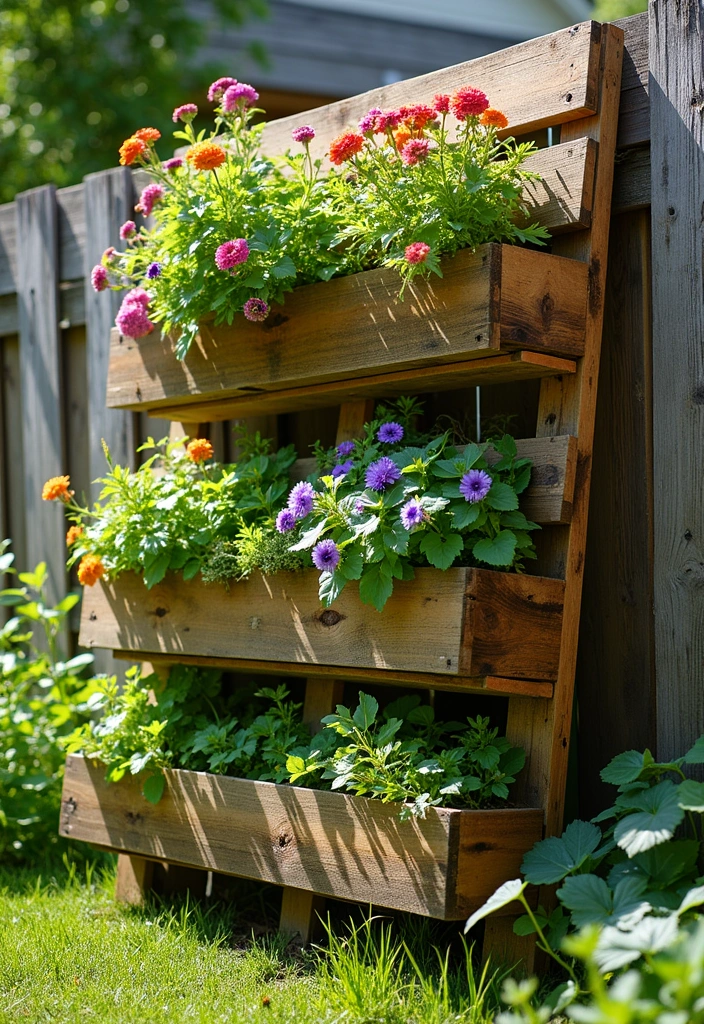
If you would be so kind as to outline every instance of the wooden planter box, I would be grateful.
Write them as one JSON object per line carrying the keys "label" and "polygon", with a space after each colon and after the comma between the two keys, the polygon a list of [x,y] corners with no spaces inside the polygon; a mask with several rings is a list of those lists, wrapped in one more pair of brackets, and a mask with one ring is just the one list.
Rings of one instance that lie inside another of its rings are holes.
{"label": "wooden planter box", "polygon": [[373,670],[389,670],[452,676],[503,676],[521,679],[554,680],[557,676],[560,645],[564,583],[559,580],[480,569],[452,568],[446,571],[420,567],[414,580],[395,583],[394,591],[382,614],[360,601],[355,585],[349,585],[330,609],[322,609],[318,597],[318,574],[315,570],[264,577],[258,574],[227,589],[218,584],[205,584],[198,578],[188,582],[173,574],[149,591],[140,576],[127,572],[112,582],[102,581],[84,592],[79,642],[84,646],[157,654],[293,663]]}
{"label": "wooden planter box", "polygon": [[169,410],[174,419],[178,407],[257,393],[318,386],[326,383],[490,357],[524,348],[545,355],[543,368],[529,359],[504,365],[502,375],[546,375],[570,371],[570,365],[551,362],[551,356],[580,357],[584,350],[588,273],[586,263],[495,242],[441,261],[444,277],[418,282],[408,289],[403,303],[398,298],[400,279],[394,270],[378,269],[296,289],[261,325],[238,318],[231,327],[202,323],[200,335],[183,362],[176,360],[170,339],[157,330],[138,342],[112,331],[107,392],[108,407]]}
{"label": "wooden planter box", "polygon": [[105,767],[73,754],[67,759],[60,825],[61,835],[140,856],[278,884],[443,919],[462,919],[479,906],[501,883],[517,875],[523,855],[542,836],[543,812],[538,809],[465,810],[431,809],[424,820],[399,821],[399,805],[334,793],[187,771],[169,770],[164,797],[154,806],[141,796],[138,782],[128,776],[115,785],[104,782]]}

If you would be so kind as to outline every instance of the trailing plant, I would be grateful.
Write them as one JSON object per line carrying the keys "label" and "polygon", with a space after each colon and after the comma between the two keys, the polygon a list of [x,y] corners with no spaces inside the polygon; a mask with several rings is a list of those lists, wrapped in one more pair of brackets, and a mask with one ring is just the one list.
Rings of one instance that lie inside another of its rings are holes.
{"label": "trailing plant", "polygon": [[126,251],[107,250],[91,275],[95,290],[130,287],[117,318],[119,331],[136,339],[150,333],[156,323],[176,336],[176,357],[184,358],[203,318],[214,315],[216,324],[231,323],[240,310],[251,321],[262,321],[294,286],[381,265],[398,269],[403,289],[417,275],[442,274],[439,257],[490,241],[545,243],[546,230],[527,223],[522,191],[526,182],[537,177],[523,167],[535,144],[497,136],[509,123],[480,90],[465,86],[449,96],[436,96],[432,104],[414,104],[391,111],[371,110],[360,120],[358,131],[345,132],[330,144],[328,170],[310,152],[316,128],[304,124],[291,132],[296,150],[271,160],[260,153],[264,123],[256,123],[258,93],[249,85],[225,77],[211,84],[207,99],[216,106],[213,132],[194,131],[197,106],[190,102],[174,109],[175,139],[188,144],[186,154],[162,161],[155,148],[162,134],[154,128],[140,128],[120,147],[120,164],[148,168],[153,180],[144,190],[135,211],[155,221],[152,230],[127,220],[121,231]]}
{"label": "trailing plant", "polygon": [[[41,857],[58,842],[58,824],[64,756],[61,741],[89,716],[92,698],[98,686],[97,680],[85,678],[85,671],[93,662],[92,654],[82,654],[67,660],[61,654],[59,639],[69,613],[80,598],[72,593],[54,606],[46,598],[47,573],[45,563],[40,563],[33,572],[17,572],[17,585],[0,591],[0,606],[12,607],[13,613],[0,629],[0,858],[23,860]],[[0,542],[0,574],[15,574],[8,540]]]}
{"label": "trailing plant", "polygon": [[79,751],[106,764],[108,781],[117,781],[128,772],[141,777],[143,795],[156,803],[163,793],[165,768],[181,768],[280,783],[288,782],[320,789],[338,789],[378,799],[402,803],[401,816],[424,816],[429,805],[477,807],[504,801],[525,757],[481,717],[464,723],[436,723],[432,707],[421,705],[418,696],[400,698],[380,713],[376,699],[361,692],[354,713],[339,705],[337,713],[324,719],[325,728],[313,738],[302,720],[301,705],[291,701],[284,686],[250,692],[239,690],[227,694],[220,673],[179,665],[171,669],[167,682],[152,674],[144,679],[134,667],[121,689],[114,679],[103,679],[91,706],[102,713],[99,720],[79,727],[69,741],[68,752]]}

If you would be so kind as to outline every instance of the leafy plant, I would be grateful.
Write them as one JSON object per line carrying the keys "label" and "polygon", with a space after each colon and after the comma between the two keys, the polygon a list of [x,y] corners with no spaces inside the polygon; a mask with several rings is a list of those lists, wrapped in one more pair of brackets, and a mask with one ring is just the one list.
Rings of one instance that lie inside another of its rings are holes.
{"label": "leafy plant", "polygon": [[[82,654],[68,660],[60,656],[59,637],[67,616],[79,597],[71,593],[55,606],[48,604],[45,594],[47,575],[45,564],[41,563],[31,572],[17,573],[17,586],[0,591],[0,606],[13,607],[13,614],[0,630],[0,857],[21,860],[39,857],[58,842],[58,823],[64,756],[61,741],[88,717],[98,682],[84,679],[84,672],[93,662],[92,654]],[[0,574],[15,573],[8,540],[0,542]]]}

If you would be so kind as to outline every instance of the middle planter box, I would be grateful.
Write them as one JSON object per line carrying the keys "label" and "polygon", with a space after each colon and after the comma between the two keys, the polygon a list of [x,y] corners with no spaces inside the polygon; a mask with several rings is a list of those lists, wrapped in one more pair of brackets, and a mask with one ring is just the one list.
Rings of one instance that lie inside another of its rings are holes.
{"label": "middle planter box", "polygon": [[413,581],[397,582],[383,613],[361,602],[355,584],[349,584],[331,608],[322,608],[318,596],[318,573],[314,570],[263,577],[259,574],[229,587],[204,583],[198,578],[187,582],[173,573],[149,591],[138,574],[125,573],[113,581],[103,581],[84,591],[80,637],[82,646],[154,654],[277,662],[467,677],[495,675],[528,680],[556,680],[559,658],[564,586],[561,580],[472,568],[419,568]]}

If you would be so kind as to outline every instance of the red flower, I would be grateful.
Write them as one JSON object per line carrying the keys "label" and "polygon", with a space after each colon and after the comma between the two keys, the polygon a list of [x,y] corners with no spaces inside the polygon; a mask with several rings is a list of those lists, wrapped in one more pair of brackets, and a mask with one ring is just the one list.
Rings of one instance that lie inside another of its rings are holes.
{"label": "red flower", "polygon": [[374,130],[376,134],[383,134],[390,130],[392,131],[400,126],[403,118],[400,109],[379,114],[376,118]]}
{"label": "red flower", "polygon": [[349,160],[363,149],[364,141],[363,136],[355,133],[345,133],[334,139],[330,146],[329,156],[332,163],[338,165]]}
{"label": "red flower", "polygon": [[430,246],[423,242],[418,241],[407,246],[405,250],[405,259],[410,264],[419,264],[425,262],[430,252]]}
{"label": "red flower", "polygon": [[469,86],[464,86],[457,90],[452,98],[451,103],[452,112],[459,121],[463,121],[470,117],[480,116],[489,105],[488,98],[482,90]]}
{"label": "red flower", "polygon": [[436,111],[424,104],[417,104],[410,107],[400,108],[403,115],[405,124],[414,131],[421,131],[430,123],[436,119]]}
{"label": "red flower", "polygon": [[450,107],[450,96],[446,94],[436,94],[433,101],[433,107],[436,113],[445,114],[449,113]]}

